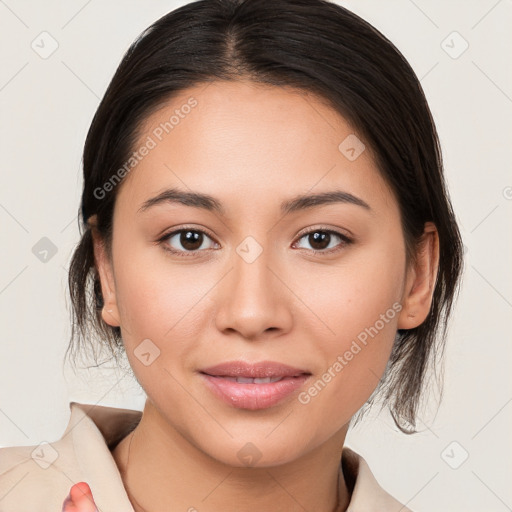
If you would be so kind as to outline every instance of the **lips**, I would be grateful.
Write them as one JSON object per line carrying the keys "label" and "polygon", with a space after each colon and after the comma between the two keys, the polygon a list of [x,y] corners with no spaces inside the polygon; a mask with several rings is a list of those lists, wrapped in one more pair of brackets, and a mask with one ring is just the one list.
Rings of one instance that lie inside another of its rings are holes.
{"label": "lips", "polygon": [[228,380],[240,383],[259,384],[263,384],[272,382],[276,382],[281,380],[285,377],[269,377],[259,378],[241,377],[221,376]]}
{"label": "lips", "polygon": [[243,361],[231,361],[200,370],[200,374],[207,386],[214,394],[218,398],[237,408],[253,410],[268,408],[277,404],[298,390],[312,374],[306,370],[296,368],[280,363],[269,361],[264,361],[256,363],[247,363]]}
{"label": "lips", "polygon": [[306,370],[295,368],[281,363],[269,361],[264,361],[256,363],[249,363],[242,361],[231,361],[201,370],[201,372],[211,376],[256,379],[271,378],[294,377],[311,373]]}

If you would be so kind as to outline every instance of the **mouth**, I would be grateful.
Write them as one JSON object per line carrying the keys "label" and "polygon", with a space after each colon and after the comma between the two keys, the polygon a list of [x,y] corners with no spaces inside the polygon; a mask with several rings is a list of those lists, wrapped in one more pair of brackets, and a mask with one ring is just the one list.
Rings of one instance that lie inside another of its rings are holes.
{"label": "mouth", "polygon": [[277,382],[288,377],[269,377],[259,378],[241,377],[221,376],[209,375],[213,377],[218,377],[235,382],[247,384],[264,384],[273,382]]}
{"label": "mouth", "polygon": [[265,409],[276,405],[296,392],[311,377],[311,372],[272,361],[265,361],[251,364],[241,361],[233,361],[203,369],[199,373],[210,390],[218,398],[236,408],[252,410]]}

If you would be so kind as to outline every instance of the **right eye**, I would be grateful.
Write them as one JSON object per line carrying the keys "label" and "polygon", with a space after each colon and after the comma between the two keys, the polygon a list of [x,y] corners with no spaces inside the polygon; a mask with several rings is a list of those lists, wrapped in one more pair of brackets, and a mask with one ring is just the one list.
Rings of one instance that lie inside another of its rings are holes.
{"label": "right eye", "polygon": [[215,248],[204,246],[208,245],[208,241],[213,242],[214,246],[216,244],[208,234],[201,230],[189,228],[183,228],[178,230],[174,230],[160,238],[159,242],[163,245],[164,249],[179,256],[186,257],[194,256],[201,250],[205,250]]}

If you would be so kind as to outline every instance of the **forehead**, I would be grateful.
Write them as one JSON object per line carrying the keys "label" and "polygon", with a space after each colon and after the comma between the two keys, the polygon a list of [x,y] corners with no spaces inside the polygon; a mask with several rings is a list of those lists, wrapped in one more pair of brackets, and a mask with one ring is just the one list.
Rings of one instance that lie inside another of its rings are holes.
{"label": "forehead", "polygon": [[214,82],[195,86],[181,92],[149,116],[140,127],[138,141],[133,150],[139,153],[139,159],[125,179],[117,200],[134,206],[168,187],[175,187],[208,193],[222,199],[223,204],[260,204],[279,196],[279,200],[313,189],[348,188],[352,193],[378,196],[385,200],[389,192],[376,167],[367,146],[356,159],[346,157],[347,144],[359,152],[364,145],[348,122],[322,99],[309,93],[287,87],[270,86],[251,82]]}

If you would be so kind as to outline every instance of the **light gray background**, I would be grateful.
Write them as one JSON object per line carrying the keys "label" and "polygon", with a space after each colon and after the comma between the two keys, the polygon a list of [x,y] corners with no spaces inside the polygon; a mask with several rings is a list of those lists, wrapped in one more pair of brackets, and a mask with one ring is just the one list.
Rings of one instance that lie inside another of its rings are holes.
{"label": "light gray background", "polygon": [[[511,270],[512,197],[511,154],[512,73],[510,63],[512,8],[511,0],[391,0],[340,1],[386,34],[406,56],[420,78],[440,132],[449,187],[466,248],[466,273],[449,335],[446,356],[444,400],[436,415],[434,403],[419,419],[423,432],[410,437],[398,432],[387,414],[373,415],[348,435],[347,444],[364,456],[383,487],[416,511],[512,511],[511,464],[512,386],[510,376],[510,323],[512,303]],[[70,255],[79,238],[76,219],[81,188],[80,153],[93,114],[122,55],[134,38],[155,19],[186,2],[154,0],[150,2],[90,0],[46,1],[0,0],[0,157],[0,212],[1,246],[0,285],[1,338],[0,373],[0,446],[31,445],[60,438],[69,419],[69,400],[141,409],[145,399],[137,383],[108,368],[81,371],[76,375],[61,365],[70,332],[66,280]],[[58,248],[56,254],[43,263],[31,250],[45,236]],[[53,38],[58,44],[56,51],[45,59],[36,53],[50,50]],[[466,452],[470,456],[457,470],[450,467],[459,465]],[[467,41],[469,47],[459,56]]]}

